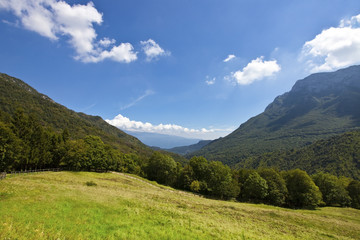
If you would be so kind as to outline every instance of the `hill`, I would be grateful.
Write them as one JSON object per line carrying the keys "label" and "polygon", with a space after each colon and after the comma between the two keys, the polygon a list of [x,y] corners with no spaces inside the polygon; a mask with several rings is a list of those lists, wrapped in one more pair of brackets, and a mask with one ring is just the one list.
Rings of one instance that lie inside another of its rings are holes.
{"label": "hill", "polygon": [[360,211],[349,208],[322,208],[315,210],[292,210],[269,206],[214,200],[162,186],[129,174],[73,172],[58,172],[23,175],[6,178],[0,182],[0,239],[255,239],[342,239],[346,240],[357,239],[360,234]]}
{"label": "hill", "polygon": [[99,116],[92,116],[75,112],[55,102],[47,96],[38,92],[30,86],[21,80],[4,74],[0,74],[0,111],[13,115],[16,109],[20,107],[24,110],[26,114],[34,114],[45,126],[50,127],[59,132],[64,129],[68,129],[73,138],[82,138],[88,135],[92,135],[99,136],[104,142],[125,153],[134,153],[145,156],[149,156],[153,151],[138,140],[138,139],[125,133],[117,128],[107,123]]}
{"label": "hill", "polygon": [[273,151],[286,150],[294,148],[298,148],[318,140],[324,139],[344,132],[359,129],[360,125],[360,104],[360,66],[353,66],[348,68],[328,73],[317,73],[296,82],[291,91],[279,96],[266,108],[264,112],[248,120],[232,133],[225,137],[216,140],[207,145],[199,151],[193,153],[190,155],[201,155],[210,160],[218,160],[228,164],[236,164],[251,156]]}
{"label": "hill", "polygon": [[288,170],[298,168],[304,170],[309,174],[313,174],[319,171],[327,172],[339,176],[345,176],[360,180],[360,131],[356,131],[354,132],[349,132],[323,140],[320,140],[312,144],[296,150],[292,150],[281,152],[280,151],[269,153],[254,157],[251,157],[242,162],[237,165],[240,168],[245,167],[249,168],[268,167],[275,167],[284,170]]}
{"label": "hill", "polygon": [[167,151],[175,153],[182,155],[190,154],[191,153],[201,149],[202,148],[211,142],[213,142],[210,140],[202,140],[197,143],[186,146],[174,147],[175,148],[166,149]]}

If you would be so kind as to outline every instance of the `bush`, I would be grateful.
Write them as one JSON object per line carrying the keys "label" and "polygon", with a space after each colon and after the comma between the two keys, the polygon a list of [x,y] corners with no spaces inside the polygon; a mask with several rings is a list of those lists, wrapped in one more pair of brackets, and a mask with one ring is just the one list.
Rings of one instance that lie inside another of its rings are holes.
{"label": "bush", "polygon": [[93,181],[87,181],[85,184],[88,186],[97,186],[97,184]]}

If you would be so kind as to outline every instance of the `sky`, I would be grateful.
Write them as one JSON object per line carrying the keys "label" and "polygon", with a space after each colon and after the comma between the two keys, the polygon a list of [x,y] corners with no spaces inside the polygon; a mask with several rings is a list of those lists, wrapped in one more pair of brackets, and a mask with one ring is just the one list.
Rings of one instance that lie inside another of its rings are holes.
{"label": "sky", "polygon": [[305,0],[301,1],[283,0],[124,0],[63,0],[0,0],[0,72],[19,78],[57,102],[75,111],[100,116],[109,123],[124,130],[159,133],[199,139],[213,139],[227,135],[250,118],[262,112],[277,96],[289,91],[296,81],[316,72],[332,71],[360,63],[360,2],[356,0]]}

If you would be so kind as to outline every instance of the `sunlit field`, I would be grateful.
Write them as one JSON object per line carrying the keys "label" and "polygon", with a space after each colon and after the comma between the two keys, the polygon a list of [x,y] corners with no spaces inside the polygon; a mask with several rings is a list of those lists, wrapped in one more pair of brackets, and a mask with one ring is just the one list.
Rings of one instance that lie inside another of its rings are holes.
{"label": "sunlit field", "polygon": [[132,175],[109,173],[68,172],[52,172],[10,177],[0,181],[0,239],[359,239],[360,233],[360,211],[349,208],[320,208],[316,210],[293,210],[264,205],[259,205],[208,199],[197,195],[168,188]]}

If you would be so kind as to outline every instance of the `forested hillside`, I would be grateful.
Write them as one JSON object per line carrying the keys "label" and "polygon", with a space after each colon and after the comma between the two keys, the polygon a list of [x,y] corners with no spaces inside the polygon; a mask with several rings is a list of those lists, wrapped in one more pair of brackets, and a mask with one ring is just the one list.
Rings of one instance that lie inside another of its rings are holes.
{"label": "forested hillside", "polygon": [[268,167],[276,167],[283,170],[288,170],[296,168],[302,169],[311,174],[321,171],[327,172],[339,176],[345,176],[360,180],[360,131],[353,132],[350,132],[333,137],[324,140],[320,140],[312,144],[296,150],[282,151],[277,151],[257,156],[250,157],[237,165],[240,168],[245,167],[249,168]]}
{"label": "forested hillside", "polygon": [[13,77],[4,74],[0,74],[0,110],[13,116],[17,108],[22,108],[25,114],[31,114],[39,121],[42,126],[51,127],[55,132],[59,133],[65,129],[70,132],[73,139],[83,138],[89,135],[99,136],[105,143],[125,153],[133,153],[145,156],[151,155],[152,150],[143,144],[137,139],[127,134],[115,127],[107,123],[100,116],[90,116],[83,113],[77,113],[55,102],[47,96],[40,93],[22,81]]}
{"label": "forested hillside", "polygon": [[360,125],[360,85],[360,66],[354,66],[329,73],[317,73],[296,82],[291,91],[278,97],[266,108],[264,112],[250,119],[229,135],[214,141],[207,145],[199,151],[190,154],[190,157],[196,155],[200,155],[204,156],[210,160],[218,160],[228,164],[243,163],[245,159],[251,156],[273,151],[286,150],[301,147],[319,140],[327,138],[345,132],[359,129]]}

